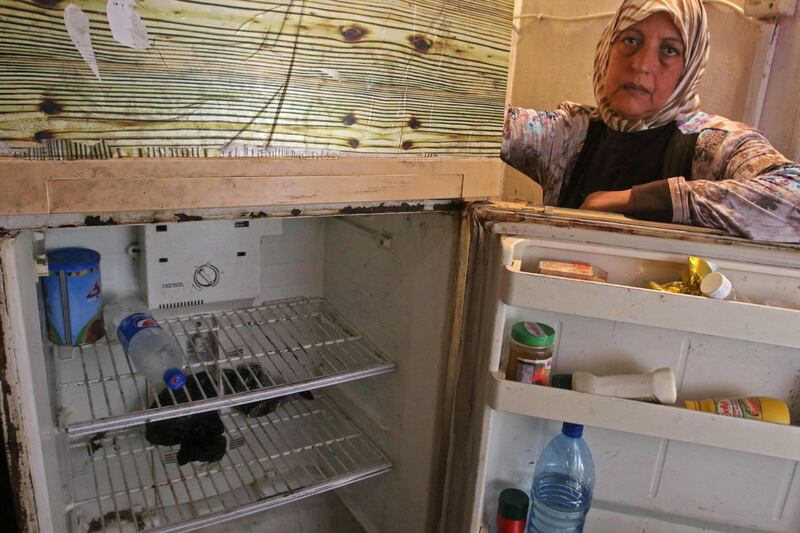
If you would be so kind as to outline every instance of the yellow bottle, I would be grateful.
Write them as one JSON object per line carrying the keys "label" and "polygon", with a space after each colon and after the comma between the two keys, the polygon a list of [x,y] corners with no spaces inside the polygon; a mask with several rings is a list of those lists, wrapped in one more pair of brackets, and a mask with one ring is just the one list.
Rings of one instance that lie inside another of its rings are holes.
{"label": "yellow bottle", "polygon": [[787,425],[790,424],[790,416],[787,404],[779,399],[763,396],[720,399],[706,399],[699,401],[684,401],[684,407],[689,409],[702,411],[720,415],[752,419]]}

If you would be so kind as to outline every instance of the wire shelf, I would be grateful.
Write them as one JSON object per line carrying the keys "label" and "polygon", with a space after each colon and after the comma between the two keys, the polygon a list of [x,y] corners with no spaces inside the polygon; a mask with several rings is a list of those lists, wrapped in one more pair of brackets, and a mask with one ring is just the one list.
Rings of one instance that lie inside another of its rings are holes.
{"label": "wire shelf", "polygon": [[293,399],[279,406],[273,413],[253,419],[231,410],[222,414],[228,450],[220,462],[211,463],[190,462],[180,467],[175,459],[178,446],[154,446],[145,440],[143,426],[121,430],[90,438],[72,441],[70,448],[71,479],[73,500],[69,520],[72,531],[101,532],[146,531],[173,532],[197,529],[257,512],[340,487],[386,472],[392,468],[390,462],[331,401],[318,395],[315,400]]}
{"label": "wire shelf", "polygon": [[[323,299],[296,298],[267,303],[254,307],[170,317],[159,321],[163,328],[177,338],[183,350],[185,369],[191,373],[183,390],[189,401],[179,404],[173,393],[168,391],[170,402],[163,402],[154,392],[154,386],[133,370],[117,339],[104,338],[94,344],[74,347],[53,346],[58,387],[60,424],[71,437],[118,429],[142,423],[278,397],[393,371],[395,366],[351,326]],[[209,377],[204,390],[198,377]]]}

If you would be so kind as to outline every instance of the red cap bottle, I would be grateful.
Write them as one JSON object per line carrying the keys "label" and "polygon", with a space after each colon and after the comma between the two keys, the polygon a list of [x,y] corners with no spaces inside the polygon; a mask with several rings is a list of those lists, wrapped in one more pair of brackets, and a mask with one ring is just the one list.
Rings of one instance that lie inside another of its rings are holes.
{"label": "red cap bottle", "polygon": [[528,513],[529,503],[529,498],[523,491],[512,488],[507,488],[500,492],[497,519],[497,533],[524,533]]}

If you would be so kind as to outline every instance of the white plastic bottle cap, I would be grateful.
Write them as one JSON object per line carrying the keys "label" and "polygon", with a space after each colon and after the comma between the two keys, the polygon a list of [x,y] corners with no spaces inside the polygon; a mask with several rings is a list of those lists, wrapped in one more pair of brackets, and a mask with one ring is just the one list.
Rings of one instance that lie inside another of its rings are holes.
{"label": "white plastic bottle cap", "polygon": [[730,294],[732,290],[732,285],[729,279],[719,272],[714,272],[704,277],[701,283],[700,288],[701,292],[707,297],[717,299],[726,299]]}

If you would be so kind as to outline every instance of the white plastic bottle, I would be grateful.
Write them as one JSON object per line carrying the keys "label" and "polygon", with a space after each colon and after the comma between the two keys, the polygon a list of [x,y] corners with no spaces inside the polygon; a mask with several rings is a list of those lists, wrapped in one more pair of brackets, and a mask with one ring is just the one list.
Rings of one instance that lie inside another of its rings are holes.
{"label": "white plastic bottle", "polygon": [[105,324],[115,332],[133,368],[154,383],[163,383],[173,390],[179,390],[184,386],[185,376],[181,370],[183,363],[180,347],[176,339],[165,332],[141,302],[133,299],[118,299],[104,307]]}
{"label": "white plastic bottle", "polygon": [[676,382],[674,373],[671,368],[661,368],[650,373],[602,376],[596,376],[587,372],[576,372],[572,374],[563,374],[551,376],[551,386],[560,388],[564,388],[592,394],[656,402],[666,404],[673,404],[677,398]]}
{"label": "white plastic bottle", "polygon": [[733,287],[729,279],[724,275],[718,272],[713,272],[704,278],[700,285],[700,289],[703,294],[709,298],[750,303],[748,299],[737,293]]}

